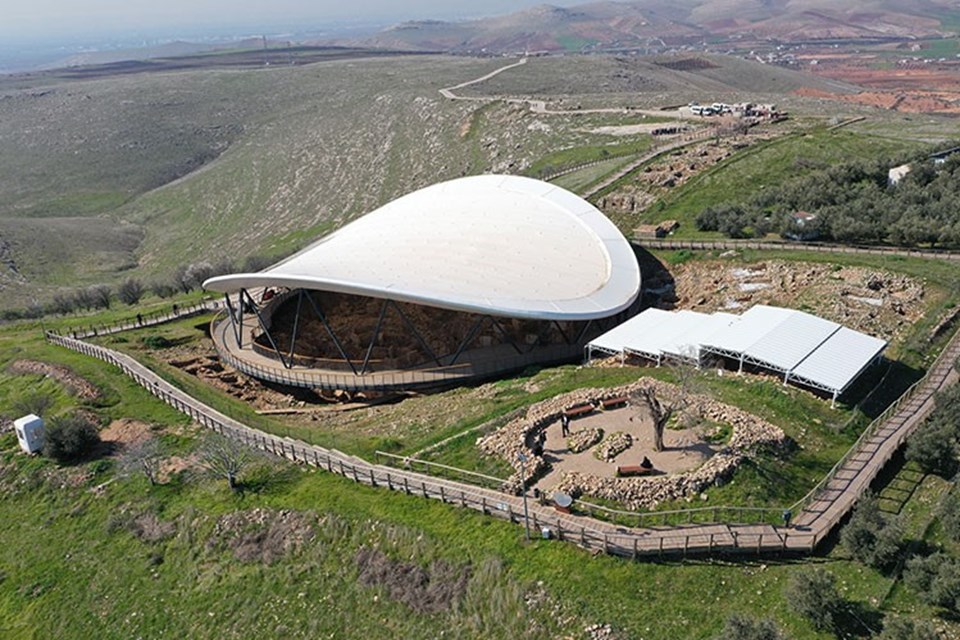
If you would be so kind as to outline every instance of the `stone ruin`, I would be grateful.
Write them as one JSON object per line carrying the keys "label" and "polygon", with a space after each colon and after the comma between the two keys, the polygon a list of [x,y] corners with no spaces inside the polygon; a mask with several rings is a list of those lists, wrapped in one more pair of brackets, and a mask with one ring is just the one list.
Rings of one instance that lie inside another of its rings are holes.
{"label": "stone ruin", "polygon": [[[711,486],[722,484],[730,477],[742,461],[762,449],[782,450],[788,439],[781,429],[759,417],[701,394],[687,394],[678,386],[651,379],[643,380],[613,389],[581,389],[559,395],[531,406],[524,414],[512,420],[492,434],[479,438],[476,443],[484,453],[505,459],[514,467],[514,473],[505,481],[504,491],[519,494],[522,486],[548,472],[548,463],[534,449],[542,431],[559,420],[565,409],[586,403],[598,404],[607,399],[633,395],[642,388],[651,389],[657,397],[668,402],[683,395],[682,419],[692,417],[728,425],[733,429],[729,443],[702,465],[687,472],[655,477],[602,477],[574,472],[564,472],[556,489],[576,497],[591,496],[619,502],[629,509],[651,509],[662,503],[677,500],[690,500]],[[520,452],[526,456],[527,461],[522,467],[526,478],[521,478]]]}

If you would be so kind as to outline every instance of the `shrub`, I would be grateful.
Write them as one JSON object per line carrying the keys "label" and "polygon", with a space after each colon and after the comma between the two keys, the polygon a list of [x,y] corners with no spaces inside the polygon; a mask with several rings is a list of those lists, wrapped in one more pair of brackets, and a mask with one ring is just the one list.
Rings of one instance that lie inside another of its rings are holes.
{"label": "shrub", "polygon": [[133,305],[139,302],[144,293],[144,288],[142,283],[138,280],[134,278],[129,278],[122,283],[119,287],[117,293],[118,298],[124,303],[128,305]]}
{"label": "shrub", "polygon": [[903,618],[894,618],[884,624],[883,632],[877,636],[877,640],[938,640],[941,638],[936,631],[929,623],[922,621],[916,622]]}
{"label": "shrub", "polygon": [[156,281],[150,284],[150,289],[153,294],[161,298],[167,298],[173,296],[177,291],[175,287],[168,283]]}
{"label": "shrub", "polygon": [[92,453],[101,442],[97,428],[84,417],[77,414],[56,417],[49,422],[45,431],[43,453],[61,463],[67,463],[80,460]]}
{"label": "shrub", "polygon": [[945,532],[949,538],[955,542],[960,542],[960,492],[954,486],[944,497],[941,501],[939,508],[939,518]]}
{"label": "shrub", "polygon": [[109,286],[103,284],[99,284],[88,288],[89,295],[94,307],[97,308],[109,309],[111,305],[111,290]]}
{"label": "shrub", "polygon": [[954,427],[931,420],[927,420],[913,435],[908,441],[906,451],[906,459],[917,463],[925,472],[939,475],[946,478],[952,477],[957,471],[956,445],[955,431]]}
{"label": "shrub", "polygon": [[150,349],[164,349],[173,346],[173,344],[170,340],[163,336],[157,335],[151,335],[143,338],[143,344]]}
{"label": "shrub", "polygon": [[902,526],[898,519],[888,520],[880,511],[876,496],[866,495],[858,502],[850,520],[841,532],[841,545],[858,560],[868,565],[882,570],[892,568],[900,554],[903,534]]}
{"label": "shrub", "polygon": [[40,417],[44,416],[54,403],[54,399],[51,394],[41,391],[27,391],[12,403],[12,408],[17,412],[24,415],[29,414],[33,414]]}
{"label": "shrub", "polygon": [[907,563],[904,573],[904,581],[906,585],[918,593],[926,603],[948,609],[955,612],[960,611],[960,563],[945,553],[937,553],[930,556],[913,558]]}
{"label": "shrub", "polygon": [[727,620],[723,632],[714,640],[783,640],[784,636],[780,632],[775,623],[769,619],[756,619],[734,613]]}
{"label": "shrub", "polygon": [[797,574],[791,581],[787,588],[786,598],[796,612],[810,622],[815,629],[822,631],[834,631],[838,628],[845,604],[835,585],[835,577],[821,568]]}

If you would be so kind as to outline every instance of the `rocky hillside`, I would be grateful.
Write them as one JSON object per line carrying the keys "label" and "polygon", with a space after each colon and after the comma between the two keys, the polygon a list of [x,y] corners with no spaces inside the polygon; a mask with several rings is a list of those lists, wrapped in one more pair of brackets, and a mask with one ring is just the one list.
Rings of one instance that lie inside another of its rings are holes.
{"label": "rocky hillside", "polygon": [[947,0],[923,0],[908,3],[880,0],[829,2],[825,0],[641,0],[633,2],[597,2],[566,8],[544,5],[505,16],[464,22],[423,21],[403,23],[362,41],[366,45],[415,49],[468,52],[585,51],[621,49],[659,50],[724,38],[733,42],[774,40],[784,42],[835,40],[934,38],[952,34],[954,6]]}

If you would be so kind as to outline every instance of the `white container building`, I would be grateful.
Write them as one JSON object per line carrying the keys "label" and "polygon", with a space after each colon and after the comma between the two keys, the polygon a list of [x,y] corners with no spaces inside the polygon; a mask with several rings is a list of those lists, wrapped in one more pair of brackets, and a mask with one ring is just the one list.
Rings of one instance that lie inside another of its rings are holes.
{"label": "white container building", "polygon": [[41,418],[32,414],[14,420],[14,425],[17,438],[22,449],[29,454],[37,453],[41,451],[43,447],[44,423]]}

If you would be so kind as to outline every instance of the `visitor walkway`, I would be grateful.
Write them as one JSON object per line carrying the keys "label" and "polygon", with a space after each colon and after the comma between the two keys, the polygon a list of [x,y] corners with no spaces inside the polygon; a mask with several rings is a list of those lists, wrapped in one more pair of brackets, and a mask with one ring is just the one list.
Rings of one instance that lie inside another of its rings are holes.
{"label": "visitor walkway", "polygon": [[[794,508],[795,518],[791,526],[723,523],[639,528],[622,527],[584,516],[561,513],[530,498],[525,519],[523,498],[450,480],[376,464],[333,450],[252,429],[177,389],[130,356],[79,339],[47,332],[48,341],[105,361],[116,366],[157,397],[216,433],[301,464],[308,464],[363,484],[439,500],[529,526],[533,535],[548,535],[594,551],[629,557],[728,553],[733,554],[812,553],[863,493],[899,447],[933,409],[935,392],[958,381],[954,364],[960,355],[960,333],[953,338],[924,378],[866,430],[858,441],[819,485]],[[735,508],[713,507],[719,513],[737,512]]]}
{"label": "visitor walkway", "polygon": [[[232,322],[223,314],[214,319],[211,325],[211,337],[222,361],[252,377],[287,385],[310,388],[389,392],[412,388],[428,388],[462,384],[512,370],[521,370],[528,366],[567,362],[580,356],[582,351],[578,346],[560,345],[539,348],[533,353],[517,353],[509,346],[487,348],[484,353],[465,351],[456,365],[423,367],[414,369],[374,371],[356,374],[349,370],[341,372],[294,364],[286,368],[275,355],[266,355],[252,347],[253,337],[249,334],[244,337],[244,346],[239,346]],[[253,314],[244,314],[242,325],[248,329],[257,326],[257,317]],[[353,364],[359,369],[363,361],[358,361]]]}

